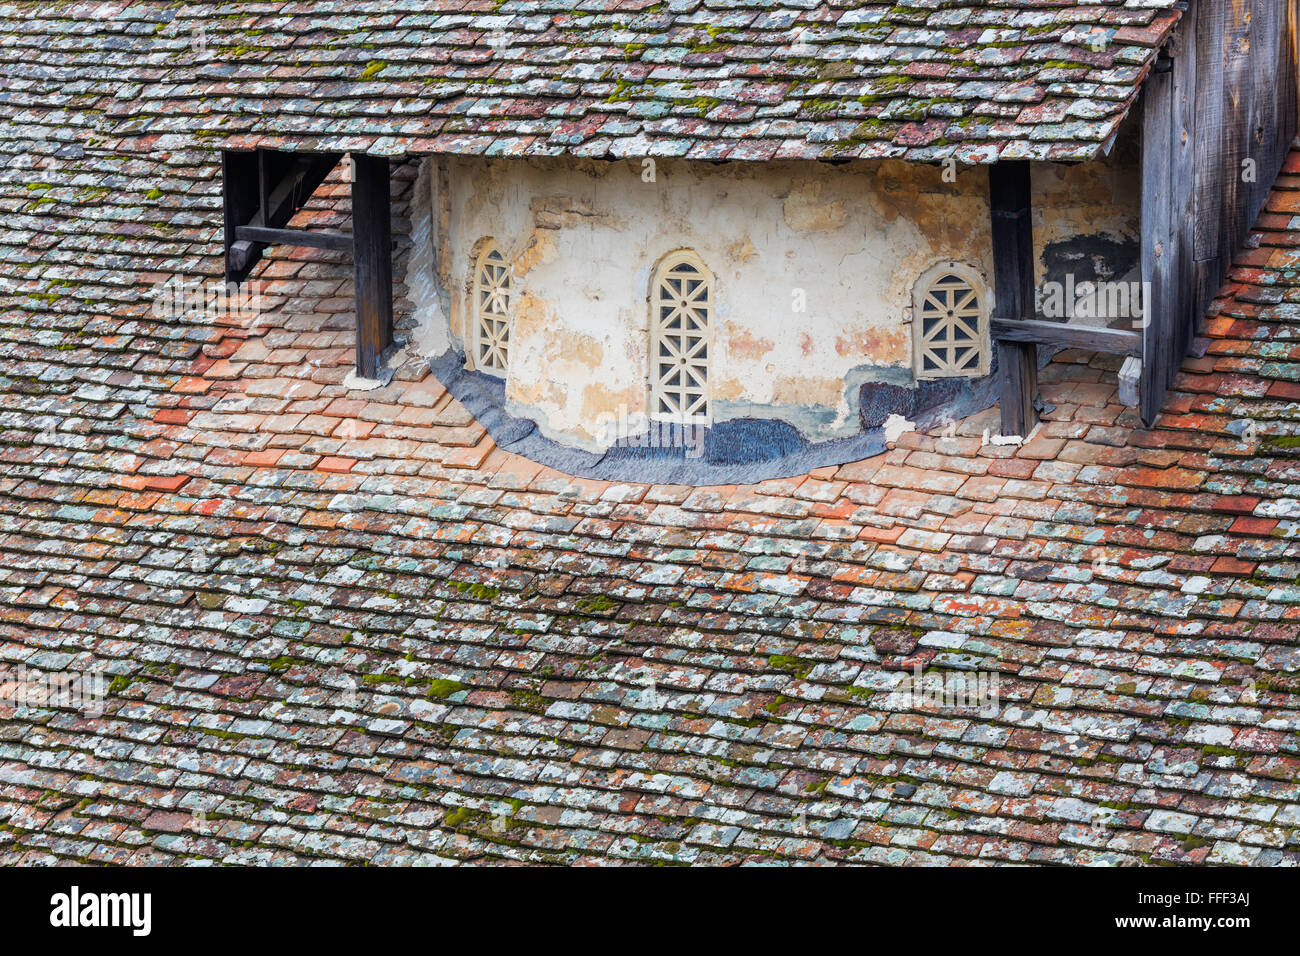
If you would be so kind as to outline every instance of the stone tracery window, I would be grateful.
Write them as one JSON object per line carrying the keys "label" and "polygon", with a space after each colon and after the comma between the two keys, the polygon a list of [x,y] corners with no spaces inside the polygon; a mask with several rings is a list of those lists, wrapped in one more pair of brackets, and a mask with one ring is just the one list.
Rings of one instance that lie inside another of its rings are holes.
{"label": "stone tracery window", "polygon": [[665,258],[654,273],[651,290],[650,355],[650,415],[652,419],[690,424],[706,424],[711,421],[710,372],[714,302],[714,278],[698,257],[687,251],[679,251]]}
{"label": "stone tracery window", "polygon": [[478,256],[474,275],[472,349],[474,367],[481,371],[503,377],[508,369],[513,284],[508,263],[495,240],[487,240]]}
{"label": "stone tracery window", "polygon": [[983,281],[975,270],[961,263],[944,261],[923,274],[914,287],[913,312],[914,373],[918,380],[951,377],[975,377],[988,374],[990,357],[987,298]]}

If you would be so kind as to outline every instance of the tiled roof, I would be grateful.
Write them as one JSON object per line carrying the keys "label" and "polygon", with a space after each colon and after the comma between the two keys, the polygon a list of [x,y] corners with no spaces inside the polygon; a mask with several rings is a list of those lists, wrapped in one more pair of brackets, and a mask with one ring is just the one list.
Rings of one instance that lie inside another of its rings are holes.
{"label": "tiled roof", "polygon": [[994,0],[990,2],[759,2],[462,0],[312,1],[247,4],[83,3],[49,12],[49,4],[11,4],[0,27],[5,74],[19,79],[19,97],[57,98],[71,109],[103,109],[118,132],[203,134],[237,144],[370,151],[395,155],[430,151],[497,155],[684,156],[703,159],[888,158],[982,162],[1014,158],[1077,160],[1092,158],[1110,141],[1180,13],[1175,0]]}
{"label": "tiled roof", "polygon": [[[0,657],[10,672],[109,670],[104,716],[45,706],[0,711],[0,861],[696,861],[1300,863],[1300,568],[1297,415],[1300,399],[1300,155],[1293,155],[1209,322],[1205,357],[1187,361],[1155,430],[1144,430],[1115,402],[1109,361],[1064,353],[1042,376],[1054,413],[1028,446],[981,446],[984,417],[965,423],[954,441],[913,434],[883,457],[756,487],[693,488],[576,481],[503,453],[414,361],[383,392],[349,393],[351,269],[334,254],[308,250],[267,258],[259,273],[272,311],[249,329],[154,314],[147,292],[168,276],[221,276],[220,187],[212,138],[152,131],[132,98],[159,68],[94,4],[71,34],[42,56],[0,33],[5,68],[0,104]],[[915,665],[999,672],[1000,702],[995,714],[907,706],[894,691]],[[346,188],[329,183],[303,216],[324,226],[344,222]],[[56,88],[34,73],[61,59],[82,71]],[[398,236],[413,166],[398,167]],[[55,20],[5,25],[53,32]]]}
{"label": "tiled roof", "polygon": [[[339,384],[350,364],[350,268],[334,254],[304,249],[263,263],[268,310],[254,326],[168,323],[137,303],[153,272],[129,272],[128,250],[213,274],[220,254],[210,166],[132,211],[118,198],[73,207],[77,195],[154,168],[143,153],[95,157],[49,171],[51,202],[5,196],[40,275],[2,316],[4,443],[0,448],[0,647],[8,666],[68,673],[106,666],[112,683],[102,717],[39,705],[11,711],[0,725],[0,862],[358,861],[1038,863],[1300,863],[1300,609],[1296,441],[1300,321],[1300,153],[1293,158],[1211,318],[1205,358],[1189,360],[1154,431],[1116,403],[1110,360],[1065,353],[1042,375],[1050,420],[1023,448],[981,444],[992,415],[964,422],[955,439],[910,435],[883,457],[761,486],[694,488],[576,481],[500,451],[415,360],[380,392],[348,393]],[[999,703],[990,712],[938,707],[896,693],[913,668],[999,674]],[[337,226],[344,189],[332,184],[306,215]],[[76,253],[74,225],[113,244]]]}

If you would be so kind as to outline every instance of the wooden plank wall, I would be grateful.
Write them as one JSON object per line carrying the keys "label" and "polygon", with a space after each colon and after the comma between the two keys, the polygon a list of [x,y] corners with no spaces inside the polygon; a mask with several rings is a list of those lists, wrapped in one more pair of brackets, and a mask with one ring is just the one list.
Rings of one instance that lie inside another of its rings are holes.
{"label": "wooden plank wall", "polygon": [[[1197,167],[1197,131],[1201,126],[1196,105],[1197,72],[1199,45],[1193,19],[1188,18],[1176,38],[1172,75],[1172,129],[1169,147],[1171,151],[1171,183],[1170,238],[1173,255],[1170,272],[1176,294],[1176,302],[1171,304],[1170,313],[1174,320],[1167,338],[1169,355],[1167,385],[1171,381],[1192,343],[1198,320],[1195,269],[1195,171]],[[1210,5],[1204,0],[1196,0],[1197,5]],[[1191,8],[1189,15],[1198,12]]]}
{"label": "wooden plank wall", "polygon": [[[1141,413],[1148,425],[1153,422],[1191,341],[1197,324],[1211,303],[1263,205],[1297,132],[1297,91],[1295,37],[1300,0],[1191,0],[1171,46],[1172,70],[1150,76],[1143,92],[1142,272],[1152,291],[1145,342]],[[1253,182],[1243,175],[1246,159],[1254,160]]]}
{"label": "wooden plank wall", "polygon": [[1142,102],[1142,238],[1141,261],[1142,277],[1148,291],[1144,304],[1146,320],[1141,391],[1141,417],[1148,423],[1153,420],[1169,384],[1178,320],[1178,295],[1175,262],[1181,238],[1173,235],[1172,211],[1175,205],[1173,173],[1174,151],[1172,147],[1173,134],[1174,72],[1156,72],[1149,77],[1144,88]]}

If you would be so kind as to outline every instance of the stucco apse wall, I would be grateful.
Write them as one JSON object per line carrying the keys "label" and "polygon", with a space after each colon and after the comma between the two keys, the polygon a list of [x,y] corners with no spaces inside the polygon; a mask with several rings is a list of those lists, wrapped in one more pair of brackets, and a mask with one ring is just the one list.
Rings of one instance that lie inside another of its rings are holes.
{"label": "stucco apse wall", "polygon": [[1137,281],[1140,277],[1141,200],[1140,127],[1130,120],[1122,127],[1111,154],[1098,162],[1070,165],[1036,163],[1032,170],[1031,187],[1036,254],[1036,281],[1040,288],[1047,282],[1065,283],[1067,275],[1073,275],[1075,284],[1098,281]]}
{"label": "stucco apse wall", "polygon": [[[692,163],[658,160],[649,183],[643,163],[436,157],[424,164],[425,225],[432,240],[434,277],[415,342],[427,355],[466,346],[475,258],[486,236],[495,239],[511,264],[516,287],[506,410],[533,419],[548,438],[599,451],[609,442],[601,424],[613,416],[644,414],[648,401],[649,291],[654,267],[668,252],[693,250],[716,276],[712,365],[713,419],[762,418],[784,420],[813,442],[854,434],[862,428],[857,409],[863,383],[912,386],[911,291],[916,278],[938,261],[952,259],[972,264],[991,284],[992,267],[987,170],[962,168],[954,182],[945,181],[942,167],[897,163]],[[805,311],[794,310],[801,290]]]}

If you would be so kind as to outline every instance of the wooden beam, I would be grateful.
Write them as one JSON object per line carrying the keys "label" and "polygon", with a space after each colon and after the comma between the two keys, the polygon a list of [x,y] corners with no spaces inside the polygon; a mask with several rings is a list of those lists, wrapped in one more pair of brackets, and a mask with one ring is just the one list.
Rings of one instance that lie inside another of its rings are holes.
{"label": "wooden beam", "polygon": [[994,318],[991,322],[991,336],[1000,343],[1025,343],[1070,348],[1077,348],[1100,353],[1141,356],[1144,336],[1137,332],[1099,327],[1080,326],[1057,322],[1030,320],[1014,321]]}
{"label": "wooden beam", "polygon": [[387,158],[354,153],[352,159],[354,178],[352,185],[353,250],[357,324],[356,339],[357,373],[367,378],[378,378],[381,356],[392,340],[392,288],[390,174]]}
{"label": "wooden beam", "polygon": [[[250,234],[239,235],[240,231],[250,228],[269,230],[281,230],[303,206],[336,165],[342,154],[334,153],[308,154],[265,150],[249,151],[229,151],[223,151],[223,200],[225,223],[226,273],[228,281],[241,282],[251,273],[269,243],[282,242],[304,245],[318,245],[315,241],[299,242],[290,237],[253,239]],[[345,248],[331,245],[326,248]]]}
{"label": "wooden beam", "polygon": [[[1034,256],[1031,212],[1030,163],[1025,160],[994,163],[989,172],[995,276],[995,296],[998,315],[1008,319],[1026,322],[1034,318]],[[1002,428],[1003,434],[1027,436],[1037,422],[1033,405],[1037,394],[1037,344],[1003,337],[998,343]]]}
{"label": "wooden beam", "polygon": [[1034,401],[1037,391],[1037,346],[1005,340],[997,342],[999,370],[999,398],[1001,413],[1001,430],[1004,435],[1027,436],[1037,422]]}
{"label": "wooden beam", "polygon": [[225,277],[228,282],[241,283],[248,275],[264,247],[259,246],[255,250],[248,245],[238,247],[237,228],[251,221],[258,211],[258,162],[256,153],[249,151],[228,151],[222,151],[222,178],[225,258]]}
{"label": "wooden beam", "polygon": [[255,221],[247,224],[278,228],[284,227],[296,212],[302,208],[315,190],[338,163],[342,154],[335,153],[307,154],[285,153],[261,150],[265,197]]}
{"label": "wooden beam", "polygon": [[1144,372],[1141,388],[1140,415],[1145,424],[1150,425],[1158,413],[1165,394],[1164,371],[1170,360],[1167,330],[1170,319],[1167,313],[1169,296],[1172,291],[1169,250],[1170,196],[1170,148],[1172,97],[1172,74],[1158,74],[1149,78],[1142,94],[1141,106],[1144,123],[1142,154],[1141,256],[1142,280],[1149,293],[1143,302],[1146,340],[1143,359]]}
{"label": "wooden beam", "polygon": [[269,244],[285,244],[297,246],[350,251],[353,245],[353,238],[349,234],[330,232],[317,232],[295,229],[273,228],[249,225],[237,227],[235,231],[238,239]]}
{"label": "wooden beam", "polygon": [[356,306],[356,366],[358,374],[371,379],[379,376],[383,352],[392,342],[392,274],[390,173],[387,159],[353,153],[352,209],[353,227],[352,235],[287,228],[289,222],[338,163],[342,153],[309,154],[259,150],[255,151],[223,151],[223,181],[227,278],[238,283],[248,276],[270,243],[350,251],[353,259]]}

